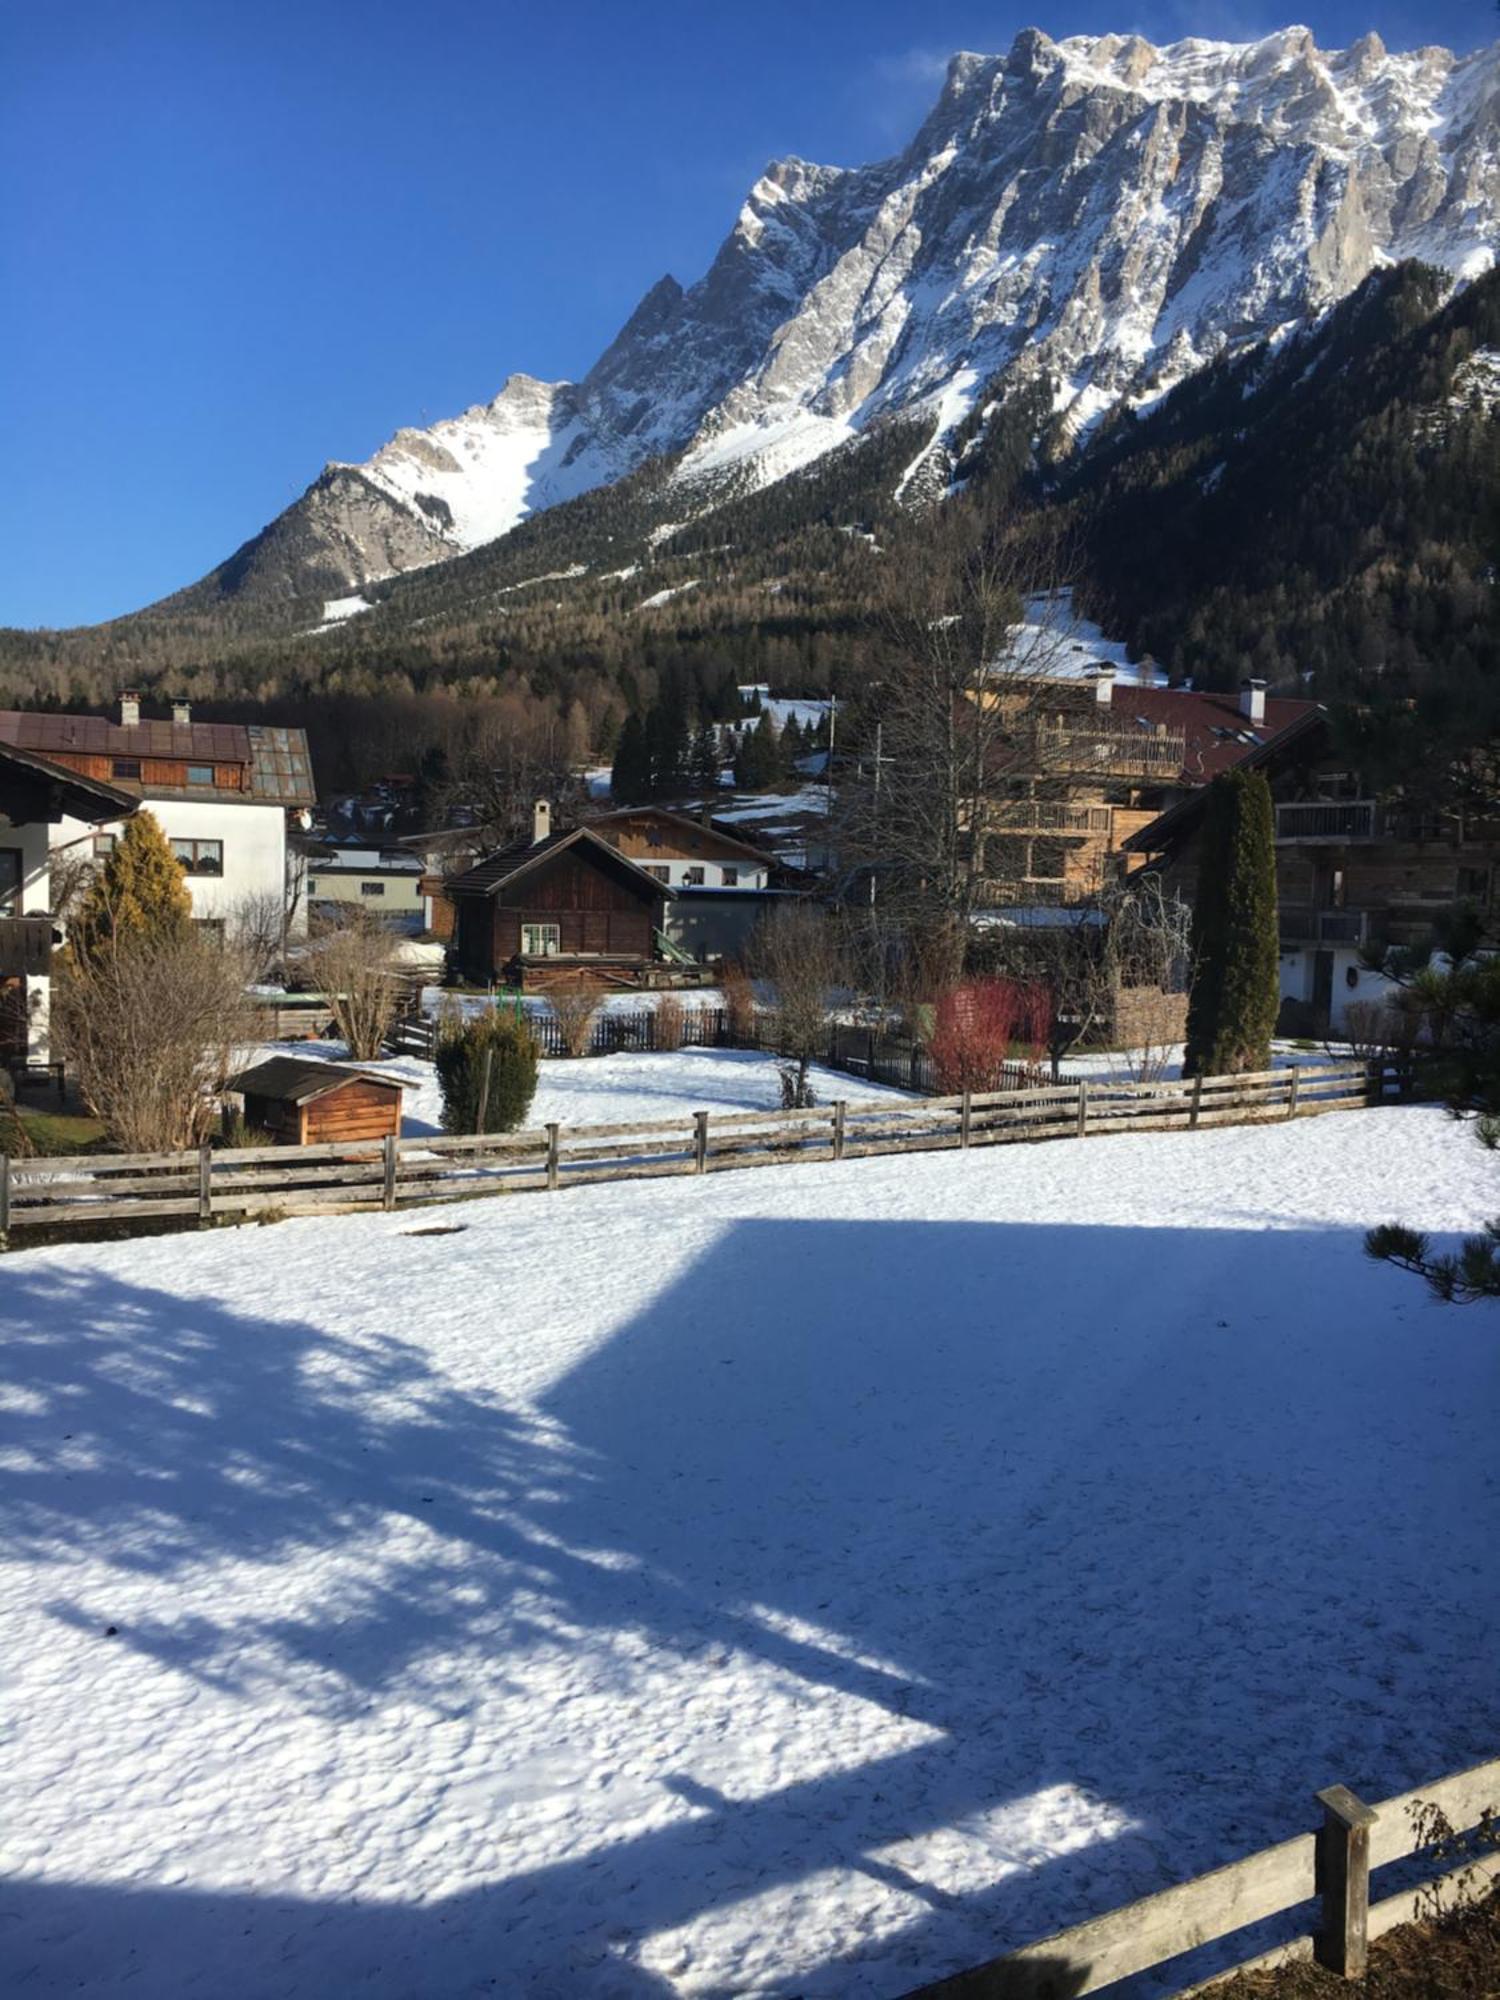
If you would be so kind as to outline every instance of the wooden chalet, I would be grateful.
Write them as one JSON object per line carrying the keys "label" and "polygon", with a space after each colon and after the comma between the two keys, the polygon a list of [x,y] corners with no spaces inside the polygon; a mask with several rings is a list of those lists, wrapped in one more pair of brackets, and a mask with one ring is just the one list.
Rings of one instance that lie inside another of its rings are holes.
{"label": "wooden chalet", "polygon": [[[1398,799],[1374,795],[1337,745],[1323,710],[1316,708],[1239,760],[1265,772],[1273,797],[1281,963],[1281,1033],[1310,1035],[1343,1034],[1351,1029],[1350,1007],[1388,999],[1393,984],[1370,964],[1390,948],[1432,949],[1436,939],[1434,920],[1463,907],[1493,927],[1500,899],[1500,818],[1417,810]],[[1129,838],[1127,852],[1161,870],[1169,884],[1191,902],[1196,892],[1206,794],[1200,788]]]}
{"label": "wooden chalet", "polygon": [[388,1078],[308,1058],[273,1057],[232,1078],[227,1089],[243,1097],[245,1126],[271,1135],[277,1144],[302,1145],[376,1140],[401,1134],[402,1084]]}
{"label": "wooden chalet", "polygon": [[672,953],[663,936],[666,902],[675,893],[587,826],[553,834],[548,806],[537,803],[532,842],[501,850],[444,884],[455,909],[455,956],[462,977],[476,984],[502,983],[540,988],[584,978],[625,986],[650,983],[653,964]]}

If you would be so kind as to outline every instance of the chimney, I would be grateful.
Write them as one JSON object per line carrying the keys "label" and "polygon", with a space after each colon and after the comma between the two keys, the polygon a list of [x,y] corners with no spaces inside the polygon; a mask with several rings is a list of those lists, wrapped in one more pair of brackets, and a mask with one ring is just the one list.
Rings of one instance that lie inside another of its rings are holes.
{"label": "chimney", "polygon": [[548,801],[540,799],[534,802],[533,815],[533,846],[542,843],[550,837],[551,829],[551,807]]}
{"label": "chimney", "polygon": [[1094,670],[1094,689],[1096,705],[1106,708],[1112,706],[1112,697],[1116,671],[1114,667],[1102,664]]}
{"label": "chimney", "polygon": [[174,725],[180,727],[188,727],[191,723],[191,707],[189,701],[182,699],[175,699],[172,705],[172,716]]}
{"label": "chimney", "polygon": [[1243,717],[1253,723],[1263,723],[1265,719],[1265,697],[1266,683],[1263,679],[1245,678],[1240,683],[1239,711]]}
{"label": "chimney", "polygon": [[120,725],[124,727],[136,727],[140,720],[140,698],[138,692],[133,690],[121,690],[119,694],[119,715]]}

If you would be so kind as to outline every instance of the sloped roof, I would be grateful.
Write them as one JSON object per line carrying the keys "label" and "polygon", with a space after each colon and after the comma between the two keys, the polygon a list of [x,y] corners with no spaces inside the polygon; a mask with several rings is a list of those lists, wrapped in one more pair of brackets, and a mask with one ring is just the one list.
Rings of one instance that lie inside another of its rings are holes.
{"label": "sloped roof", "polygon": [[588,823],[590,830],[602,830],[613,823],[634,819],[656,819],[686,834],[702,836],[708,834],[722,845],[734,848],[750,859],[765,866],[772,858],[765,850],[751,845],[741,837],[711,819],[706,825],[701,818],[653,805],[641,805],[619,809],[592,819]]}
{"label": "sloped roof", "polygon": [[[46,756],[75,755],[214,763],[234,763],[250,767],[250,783],[243,797],[289,805],[313,804],[315,793],[306,734],[301,728],[198,721],[181,724],[170,720],[144,719],[130,726],[105,717],[67,713],[0,710],[0,744]],[[218,793],[219,803],[231,802],[231,793]]]}
{"label": "sloped roof", "polygon": [[323,1097],[353,1083],[371,1083],[398,1090],[404,1087],[399,1079],[377,1073],[341,1067],[329,1062],[278,1055],[237,1074],[225,1085],[229,1091],[302,1104]]}
{"label": "sloped roof", "polygon": [[[1276,761],[1285,752],[1308,740],[1326,724],[1327,712],[1319,703],[1281,703],[1301,711],[1275,733],[1222,764],[1211,776],[1236,766],[1250,769],[1261,768]],[[1123,851],[1152,854],[1189,831],[1207,807],[1207,783],[1200,783],[1186,796],[1121,843]]]}
{"label": "sloped roof", "polygon": [[1207,692],[1184,689],[1116,685],[1110,705],[1098,707],[1099,719],[1113,729],[1128,729],[1133,725],[1153,732],[1159,729],[1182,732],[1186,743],[1180,782],[1190,786],[1205,786],[1213,777],[1245,760],[1294,724],[1323,711],[1317,701],[1267,696],[1263,721],[1253,723],[1241,713],[1237,695],[1227,692]]}
{"label": "sloped roof", "polygon": [[671,897],[675,892],[618,851],[611,843],[585,826],[554,834],[539,842],[516,844],[493,853],[468,870],[450,879],[444,886],[450,895],[491,895],[523,877],[544,860],[572,846],[583,844],[635,878],[657,897]]}
{"label": "sloped roof", "polygon": [[179,724],[171,721],[144,719],[131,726],[103,717],[52,712],[0,711],[0,741],[41,752],[250,763],[251,755],[250,735],[245,725],[202,722]]}
{"label": "sloped roof", "polygon": [[127,818],[138,810],[140,801],[132,794],[82,775],[31,750],[23,749],[0,740],[0,819],[5,816],[3,787],[6,776],[32,784],[39,781],[58,788],[68,816],[90,823]]}

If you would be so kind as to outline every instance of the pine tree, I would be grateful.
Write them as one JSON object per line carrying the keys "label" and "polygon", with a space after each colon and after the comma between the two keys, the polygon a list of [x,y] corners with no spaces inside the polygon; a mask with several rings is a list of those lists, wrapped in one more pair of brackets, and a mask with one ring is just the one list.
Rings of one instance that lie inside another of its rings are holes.
{"label": "pine tree", "polygon": [[645,726],[639,714],[633,710],[625,719],[620,731],[611,775],[611,795],[617,805],[639,804],[650,795],[651,769],[647,747]]}
{"label": "pine tree", "polygon": [[711,793],[717,790],[719,783],[720,761],[715,733],[711,723],[704,721],[694,736],[690,759],[689,777],[692,789],[697,792]]}
{"label": "pine tree", "polygon": [[115,937],[131,933],[156,937],[183,933],[191,920],[191,898],[184,880],[184,872],[155,816],[143,809],[127,820],[108,857],[90,884],[68,930],[73,951],[82,959],[97,959]]}
{"label": "pine tree", "polygon": [[689,757],[689,742],[686,707],[680,677],[673,673],[664,684],[660,696],[649,713],[646,724],[646,741],[649,758],[649,797],[658,798],[675,796],[686,788]]}
{"label": "pine tree", "polygon": [[1279,1005],[1279,951],[1272,799],[1264,774],[1238,768],[1216,778],[1209,789],[1193,923],[1194,980],[1189,1002],[1184,1074],[1213,1076],[1262,1071],[1270,1067],[1270,1045]]}

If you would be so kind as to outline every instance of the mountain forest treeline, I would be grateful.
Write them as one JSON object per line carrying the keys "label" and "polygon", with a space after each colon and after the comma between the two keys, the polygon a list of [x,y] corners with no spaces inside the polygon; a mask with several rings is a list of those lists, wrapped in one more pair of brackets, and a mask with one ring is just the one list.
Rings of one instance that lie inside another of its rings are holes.
{"label": "mountain forest treeline", "polygon": [[202,715],[307,726],[323,787],[344,790],[499,730],[533,737],[567,760],[612,762],[628,717],[643,728],[666,692],[689,737],[742,714],[742,684],[802,695],[857,692],[874,643],[872,607],[959,515],[978,537],[1006,543],[1036,588],[1071,583],[1081,610],[1181,680],[1230,687],[1246,674],[1330,701],[1366,765],[1410,776],[1413,757],[1437,779],[1457,744],[1500,737],[1500,273],[1452,291],[1443,274],[1410,264],[1377,274],[1311,329],[1224,359],[1194,375],[1148,412],[1118,411],[1081,446],[1058,431],[1046,382],[992,384],[958,432],[940,439],[929,422],[896,421],[765,489],[683,488],[669,459],[535,517],[487,548],[365,589],[372,610],[321,631],[323,601],[237,593],[235,563],[136,615],[71,632],[0,631],[0,705],[106,709],[120,685],[193,699]]}

